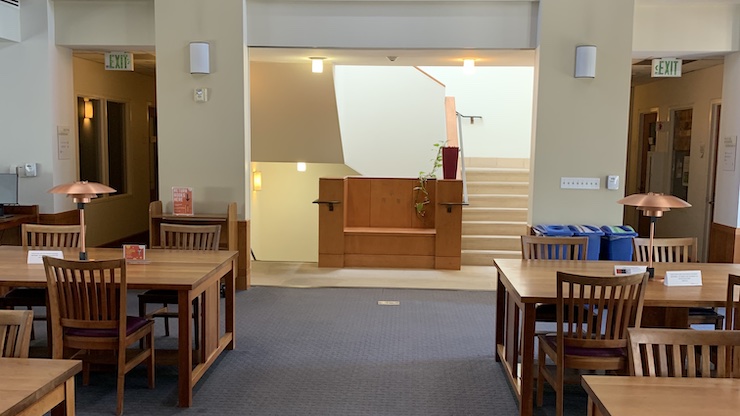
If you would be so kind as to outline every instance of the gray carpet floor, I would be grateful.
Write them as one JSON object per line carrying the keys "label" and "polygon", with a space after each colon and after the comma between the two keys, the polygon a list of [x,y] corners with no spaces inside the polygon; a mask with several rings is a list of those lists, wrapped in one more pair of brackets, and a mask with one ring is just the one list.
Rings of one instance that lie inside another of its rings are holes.
{"label": "gray carpet floor", "polygon": [[[223,354],[195,387],[193,408],[177,408],[177,376],[175,367],[157,366],[156,389],[147,390],[145,370],[136,368],[126,377],[125,415],[313,415],[319,416],[416,415],[422,416],[477,415],[518,415],[518,404],[499,363],[494,362],[495,292],[391,289],[344,289],[336,288],[302,289],[267,287],[255,287],[237,294],[237,348]],[[115,377],[109,372],[92,373],[90,386],[82,386],[78,376],[77,397],[77,415],[111,415],[115,409]],[[565,413],[569,415],[586,415],[586,398],[579,386],[568,388]],[[547,387],[545,407],[535,409],[535,415],[554,415],[554,393]],[[157,321],[157,347],[174,344],[176,334],[165,337],[162,323]],[[379,306],[379,300],[400,301],[399,306]],[[130,310],[136,310],[134,297],[130,302]]]}

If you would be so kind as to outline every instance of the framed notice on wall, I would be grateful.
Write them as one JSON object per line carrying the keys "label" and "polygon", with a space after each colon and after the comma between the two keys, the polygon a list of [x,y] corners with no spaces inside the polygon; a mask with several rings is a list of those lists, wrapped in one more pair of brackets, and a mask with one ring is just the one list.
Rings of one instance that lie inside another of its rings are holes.
{"label": "framed notice on wall", "polygon": [[188,187],[172,187],[173,213],[175,215],[193,215],[193,205],[192,188]]}

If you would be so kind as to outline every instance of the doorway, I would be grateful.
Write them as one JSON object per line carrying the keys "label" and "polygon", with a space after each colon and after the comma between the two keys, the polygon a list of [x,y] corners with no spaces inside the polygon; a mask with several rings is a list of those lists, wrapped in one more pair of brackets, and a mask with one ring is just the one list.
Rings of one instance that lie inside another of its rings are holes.
{"label": "doorway", "polygon": [[[658,112],[641,113],[640,125],[641,127],[639,139],[639,146],[640,150],[639,157],[639,171],[640,173],[638,185],[638,193],[645,193],[649,191],[649,180],[651,167],[650,160],[650,152],[655,150],[656,142]],[[649,217],[642,215],[638,215],[637,233],[641,236],[645,236],[649,235],[650,224]]]}

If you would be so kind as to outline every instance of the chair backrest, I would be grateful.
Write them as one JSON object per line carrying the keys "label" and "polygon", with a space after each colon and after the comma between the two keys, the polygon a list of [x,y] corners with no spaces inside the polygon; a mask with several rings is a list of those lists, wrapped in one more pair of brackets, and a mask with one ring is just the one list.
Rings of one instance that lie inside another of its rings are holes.
{"label": "chair backrest", "polygon": [[[627,327],[640,327],[645,290],[648,279],[648,273],[618,276],[601,276],[597,277],[577,275],[563,272],[557,272],[557,318],[558,326],[557,333],[558,349],[571,347],[588,348],[623,348],[627,346]],[[565,314],[565,309],[575,312]],[[564,356],[564,351],[559,351],[559,356]]]}
{"label": "chair backrest", "polygon": [[220,225],[187,225],[162,223],[160,226],[160,244],[162,248],[189,250],[218,250],[219,246],[221,227]]}
{"label": "chair backrest", "polygon": [[631,375],[657,377],[697,377],[740,378],[740,331],[735,331],[652,328],[648,329],[630,328],[629,332],[631,371]]}
{"label": "chair backrest", "polygon": [[522,235],[521,238],[523,260],[586,260],[588,245],[588,237],[550,237],[542,236]]}
{"label": "chair backrest", "polygon": [[725,329],[730,330],[740,330],[740,276],[729,274],[725,318]]}
{"label": "chair backrest", "polygon": [[80,243],[81,225],[50,225],[28,224],[22,224],[22,242],[23,248],[35,250],[35,249],[58,248],[75,248],[80,247]]}
{"label": "chair backrest", "polygon": [[27,358],[29,353],[31,330],[33,319],[33,312],[29,310],[0,310],[0,357],[21,358]]}
{"label": "chair backrest", "polygon": [[[697,238],[693,237],[685,238],[654,238],[653,243],[653,262],[670,262],[681,263],[698,262],[698,247]],[[633,238],[634,256],[635,261],[648,262],[649,244],[649,238],[637,238]]]}
{"label": "chair backrest", "polygon": [[71,329],[118,330],[119,339],[125,338],[126,330],[126,266],[125,259],[90,261],[82,261],[58,259],[45,256],[43,258],[47,279],[47,287],[51,319],[53,358],[61,358],[63,334]]}

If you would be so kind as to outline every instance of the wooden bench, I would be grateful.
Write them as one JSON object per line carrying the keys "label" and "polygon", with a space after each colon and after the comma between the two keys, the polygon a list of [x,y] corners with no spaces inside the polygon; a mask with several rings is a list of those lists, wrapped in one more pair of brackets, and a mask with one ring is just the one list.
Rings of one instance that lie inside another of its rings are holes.
{"label": "wooden bench", "polygon": [[460,269],[462,213],[462,183],[458,180],[428,180],[427,185],[430,201],[423,216],[419,216],[414,208],[415,194],[414,188],[419,184],[418,178],[384,178],[349,177],[345,178],[321,178],[319,188],[319,230],[319,267],[378,267],[401,268]]}

